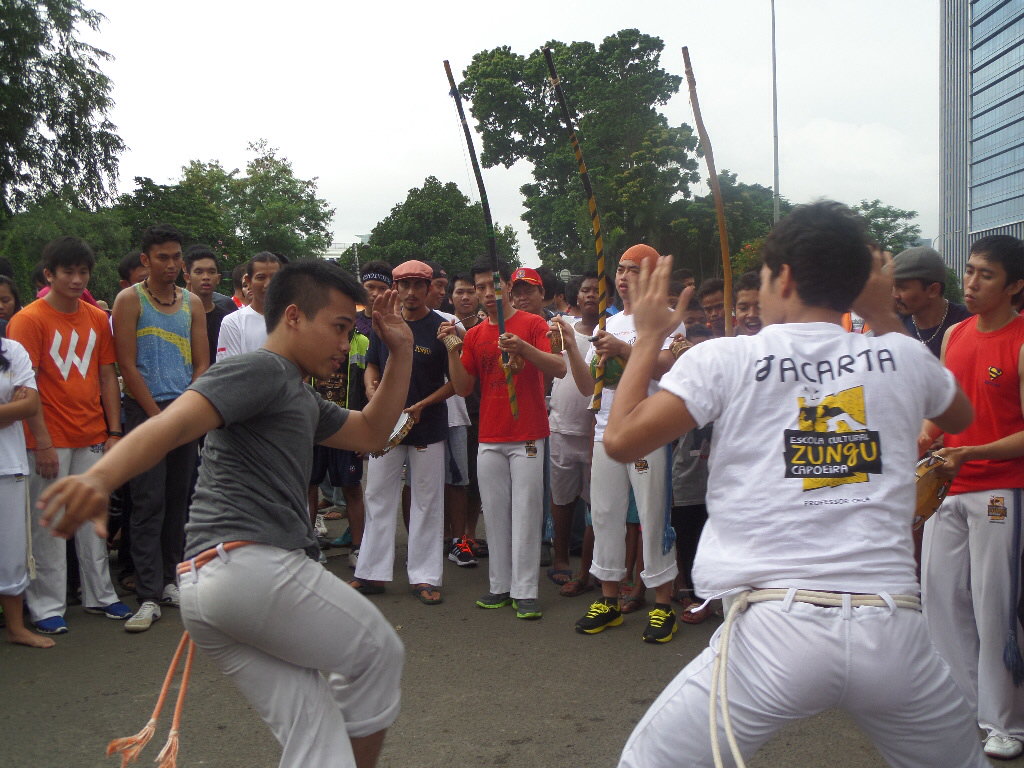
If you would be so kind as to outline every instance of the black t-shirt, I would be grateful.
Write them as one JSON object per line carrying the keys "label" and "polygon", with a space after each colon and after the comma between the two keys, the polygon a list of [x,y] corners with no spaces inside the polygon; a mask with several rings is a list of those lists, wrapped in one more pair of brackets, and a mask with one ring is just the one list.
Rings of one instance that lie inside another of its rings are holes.
{"label": "black t-shirt", "polygon": [[[447,349],[437,337],[437,329],[444,319],[434,312],[429,312],[423,319],[407,322],[413,334],[414,348],[411,377],[406,405],[408,407],[420,401],[444,385],[447,368]],[[422,410],[420,420],[401,443],[405,445],[427,445],[441,441],[447,438],[448,419],[446,402],[442,401]],[[376,365],[383,375],[389,354],[386,345],[371,331],[367,363]]]}
{"label": "black t-shirt", "polygon": [[952,326],[971,316],[971,314],[964,305],[950,302],[946,316],[939,326],[928,328],[916,328],[911,315],[900,316],[910,336],[923,342],[937,359],[941,356],[941,347],[943,338],[947,329]]}
{"label": "black t-shirt", "polygon": [[214,303],[213,308],[205,314],[210,356],[209,361],[211,366],[216,360],[216,355],[217,345],[222,319],[236,309],[232,303],[230,311],[222,304]]}

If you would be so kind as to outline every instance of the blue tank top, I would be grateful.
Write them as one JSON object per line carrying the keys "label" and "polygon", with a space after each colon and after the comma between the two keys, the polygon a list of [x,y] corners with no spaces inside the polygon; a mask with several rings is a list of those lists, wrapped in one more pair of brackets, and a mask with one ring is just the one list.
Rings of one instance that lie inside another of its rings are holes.
{"label": "blue tank top", "polygon": [[136,366],[147,385],[154,400],[159,403],[175,399],[182,394],[191,383],[193,370],[191,340],[191,329],[192,323],[189,291],[183,291],[182,307],[173,314],[162,313],[153,303],[140,282],[133,285],[141,306],[136,331]]}

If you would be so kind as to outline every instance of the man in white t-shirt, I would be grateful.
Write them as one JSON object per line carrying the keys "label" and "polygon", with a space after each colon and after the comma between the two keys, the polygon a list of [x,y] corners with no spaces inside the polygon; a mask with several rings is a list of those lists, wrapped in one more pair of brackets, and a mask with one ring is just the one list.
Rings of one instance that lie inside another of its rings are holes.
{"label": "man in white t-shirt", "polygon": [[[693,572],[696,589],[705,596],[725,596],[729,615],[708,649],[686,666],[659,696],[627,741],[619,766],[675,767],[684,753],[692,766],[711,766],[717,751],[731,748],[734,761],[751,756],[782,726],[832,707],[845,708],[875,744],[888,764],[901,768],[981,768],[987,766],[968,704],[931,644],[920,608],[911,534],[917,430],[926,416],[953,432],[963,431],[973,417],[970,405],[953,378],[919,342],[904,335],[892,306],[888,255],[870,253],[864,222],[839,203],[822,202],[797,208],[771,232],[764,245],[759,302],[766,326],[758,335],[711,340],[692,349],[661,378],[659,393],[647,395],[665,334],[679,317],[654,298],[664,294],[671,264],[665,259],[635,283],[637,340],[615,398],[604,439],[606,452],[619,461],[631,460],[693,428],[714,421],[707,500],[708,514]],[[851,305],[875,329],[876,337],[845,333],[839,323]]]}
{"label": "man in white t-shirt", "polygon": [[[575,375],[553,380],[549,401],[551,505],[554,533],[552,544],[552,566],[548,573],[550,579],[561,587],[574,580],[570,565],[570,537],[574,508],[579,497],[589,504],[594,430],[594,414],[589,410],[591,398],[580,391],[573,378],[590,379],[590,373],[583,361],[590,348],[589,338],[593,333],[599,317],[598,276],[592,272],[584,275],[578,283],[571,281],[570,286],[579,285],[578,296],[570,296],[570,306],[578,308],[581,317],[557,316],[551,320],[553,346],[561,347],[568,367]],[[578,581],[585,583],[590,574],[584,574]],[[576,593],[577,586],[570,586],[570,594]]]}
{"label": "man in white t-shirt", "polygon": [[[636,306],[630,293],[629,275],[638,273],[642,262],[659,259],[657,252],[649,246],[640,244],[627,249],[620,258],[615,274],[616,290],[623,300],[623,310],[607,320],[604,331],[599,331],[587,358],[589,365],[597,355],[605,358],[605,382],[596,421],[590,494],[594,539],[594,554],[590,573],[600,580],[602,594],[576,623],[576,631],[583,634],[595,634],[621,624],[620,585],[626,574],[625,526],[631,489],[635,498],[641,526],[644,567],[641,576],[646,587],[655,590],[655,603],[642,636],[646,643],[665,643],[671,641],[677,629],[676,616],[671,606],[673,582],[678,572],[670,520],[670,479],[671,452],[668,440],[631,462],[623,463],[609,457],[603,443],[603,435],[617,386],[617,375],[631,358],[632,346],[637,338],[632,316]],[[679,322],[663,339],[658,361],[648,378],[652,394],[655,379],[670,368],[674,359],[670,349],[673,333],[685,333],[685,327]],[[659,302],[667,307],[667,287]]]}
{"label": "man in white t-shirt", "polygon": [[247,265],[243,284],[250,294],[251,300],[248,305],[226,316],[223,320],[218,338],[216,360],[258,350],[268,338],[264,316],[264,306],[267,289],[273,277],[281,267],[281,260],[277,255],[268,251],[264,251],[256,254]]}

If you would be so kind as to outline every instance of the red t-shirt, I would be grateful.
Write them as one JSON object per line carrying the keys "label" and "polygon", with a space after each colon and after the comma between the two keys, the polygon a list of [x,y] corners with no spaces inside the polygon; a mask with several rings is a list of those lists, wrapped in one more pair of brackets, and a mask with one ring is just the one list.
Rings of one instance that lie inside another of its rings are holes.
{"label": "red t-shirt", "polygon": [[[533,364],[526,362],[522,372],[513,376],[519,411],[518,419],[513,419],[498,349],[498,326],[486,320],[471,328],[465,336],[461,360],[468,373],[480,380],[481,401],[480,408],[479,441],[488,443],[521,442],[546,438],[549,434],[543,375]],[[505,321],[506,331],[517,336],[544,352],[550,352],[547,323],[541,317],[518,310]]]}
{"label": "red t-shirt", "polygon": [[[79,300],[77,312],[69,314],[59,312],[43,299],[37,299],[12,317],[7,328],[7,335],[24,346],[37,373],[37,384],[47,427],[55,448],[81,448],[104,443],[107,438],[107,424],[101,401],[99,366],[114,364],[116,359],[108,316],[104,311]],[[35,448],[34,438],[26,425],[26,432],[29,448]]]}
{"label": "red t-shirt", "polygon": [[[987,444],[1024,430],[1024,414],[1021,407],[1019,364],[1021,347],[1024,343],[1024,317],[1017,315],[1009,324],[994,332],[985,333],[977,331],[977,316],[972,316],[954,327],[947,343],[945,364],[953,373],[975,410],[975,419],[964,432],[945,435],[945,445],[952,447]],[[978,460],[965,463],[951,485],[950,494],[1024,487],[1024,457],[1001,461]]]}

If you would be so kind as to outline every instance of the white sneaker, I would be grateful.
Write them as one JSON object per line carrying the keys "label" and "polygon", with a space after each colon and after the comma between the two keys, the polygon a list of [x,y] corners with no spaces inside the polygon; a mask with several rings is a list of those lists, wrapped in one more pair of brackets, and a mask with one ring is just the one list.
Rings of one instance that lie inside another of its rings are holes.
{"label": "white sneaker", "polygon": [[170,607],[180,607],[180,592],[178,586],[174,583],[168,583],[164,589],[160,604]]}
{"label": "white sneaker", "polygon": [[147,631],[152,625],[156,621],[160,619],[161,615],[160,607],[153,601],[144,601],[138,610],[134,613],[132,617],[126,620],[124,627],[127,632],[135,633]]}
{"label": "white sneaker", "polygon": [[350,568],[354,570],[357,567],[359,555],[359,548],[353,548],[350,552],[348,556],[348,563]]}
{"label": "white sneaker", "polygon": [[318,535],[326,537],[328,532],[325,520],[323,514],[316,514],[315,530]]}
{"label": "white sneaker", "polygon": [[996,734],[992,734],[985,740],[984,751],[987,756],[1007,760],[1013,759],[1021,755],[1024,750],[1024,746],[1022,742],[1012,737]]}

